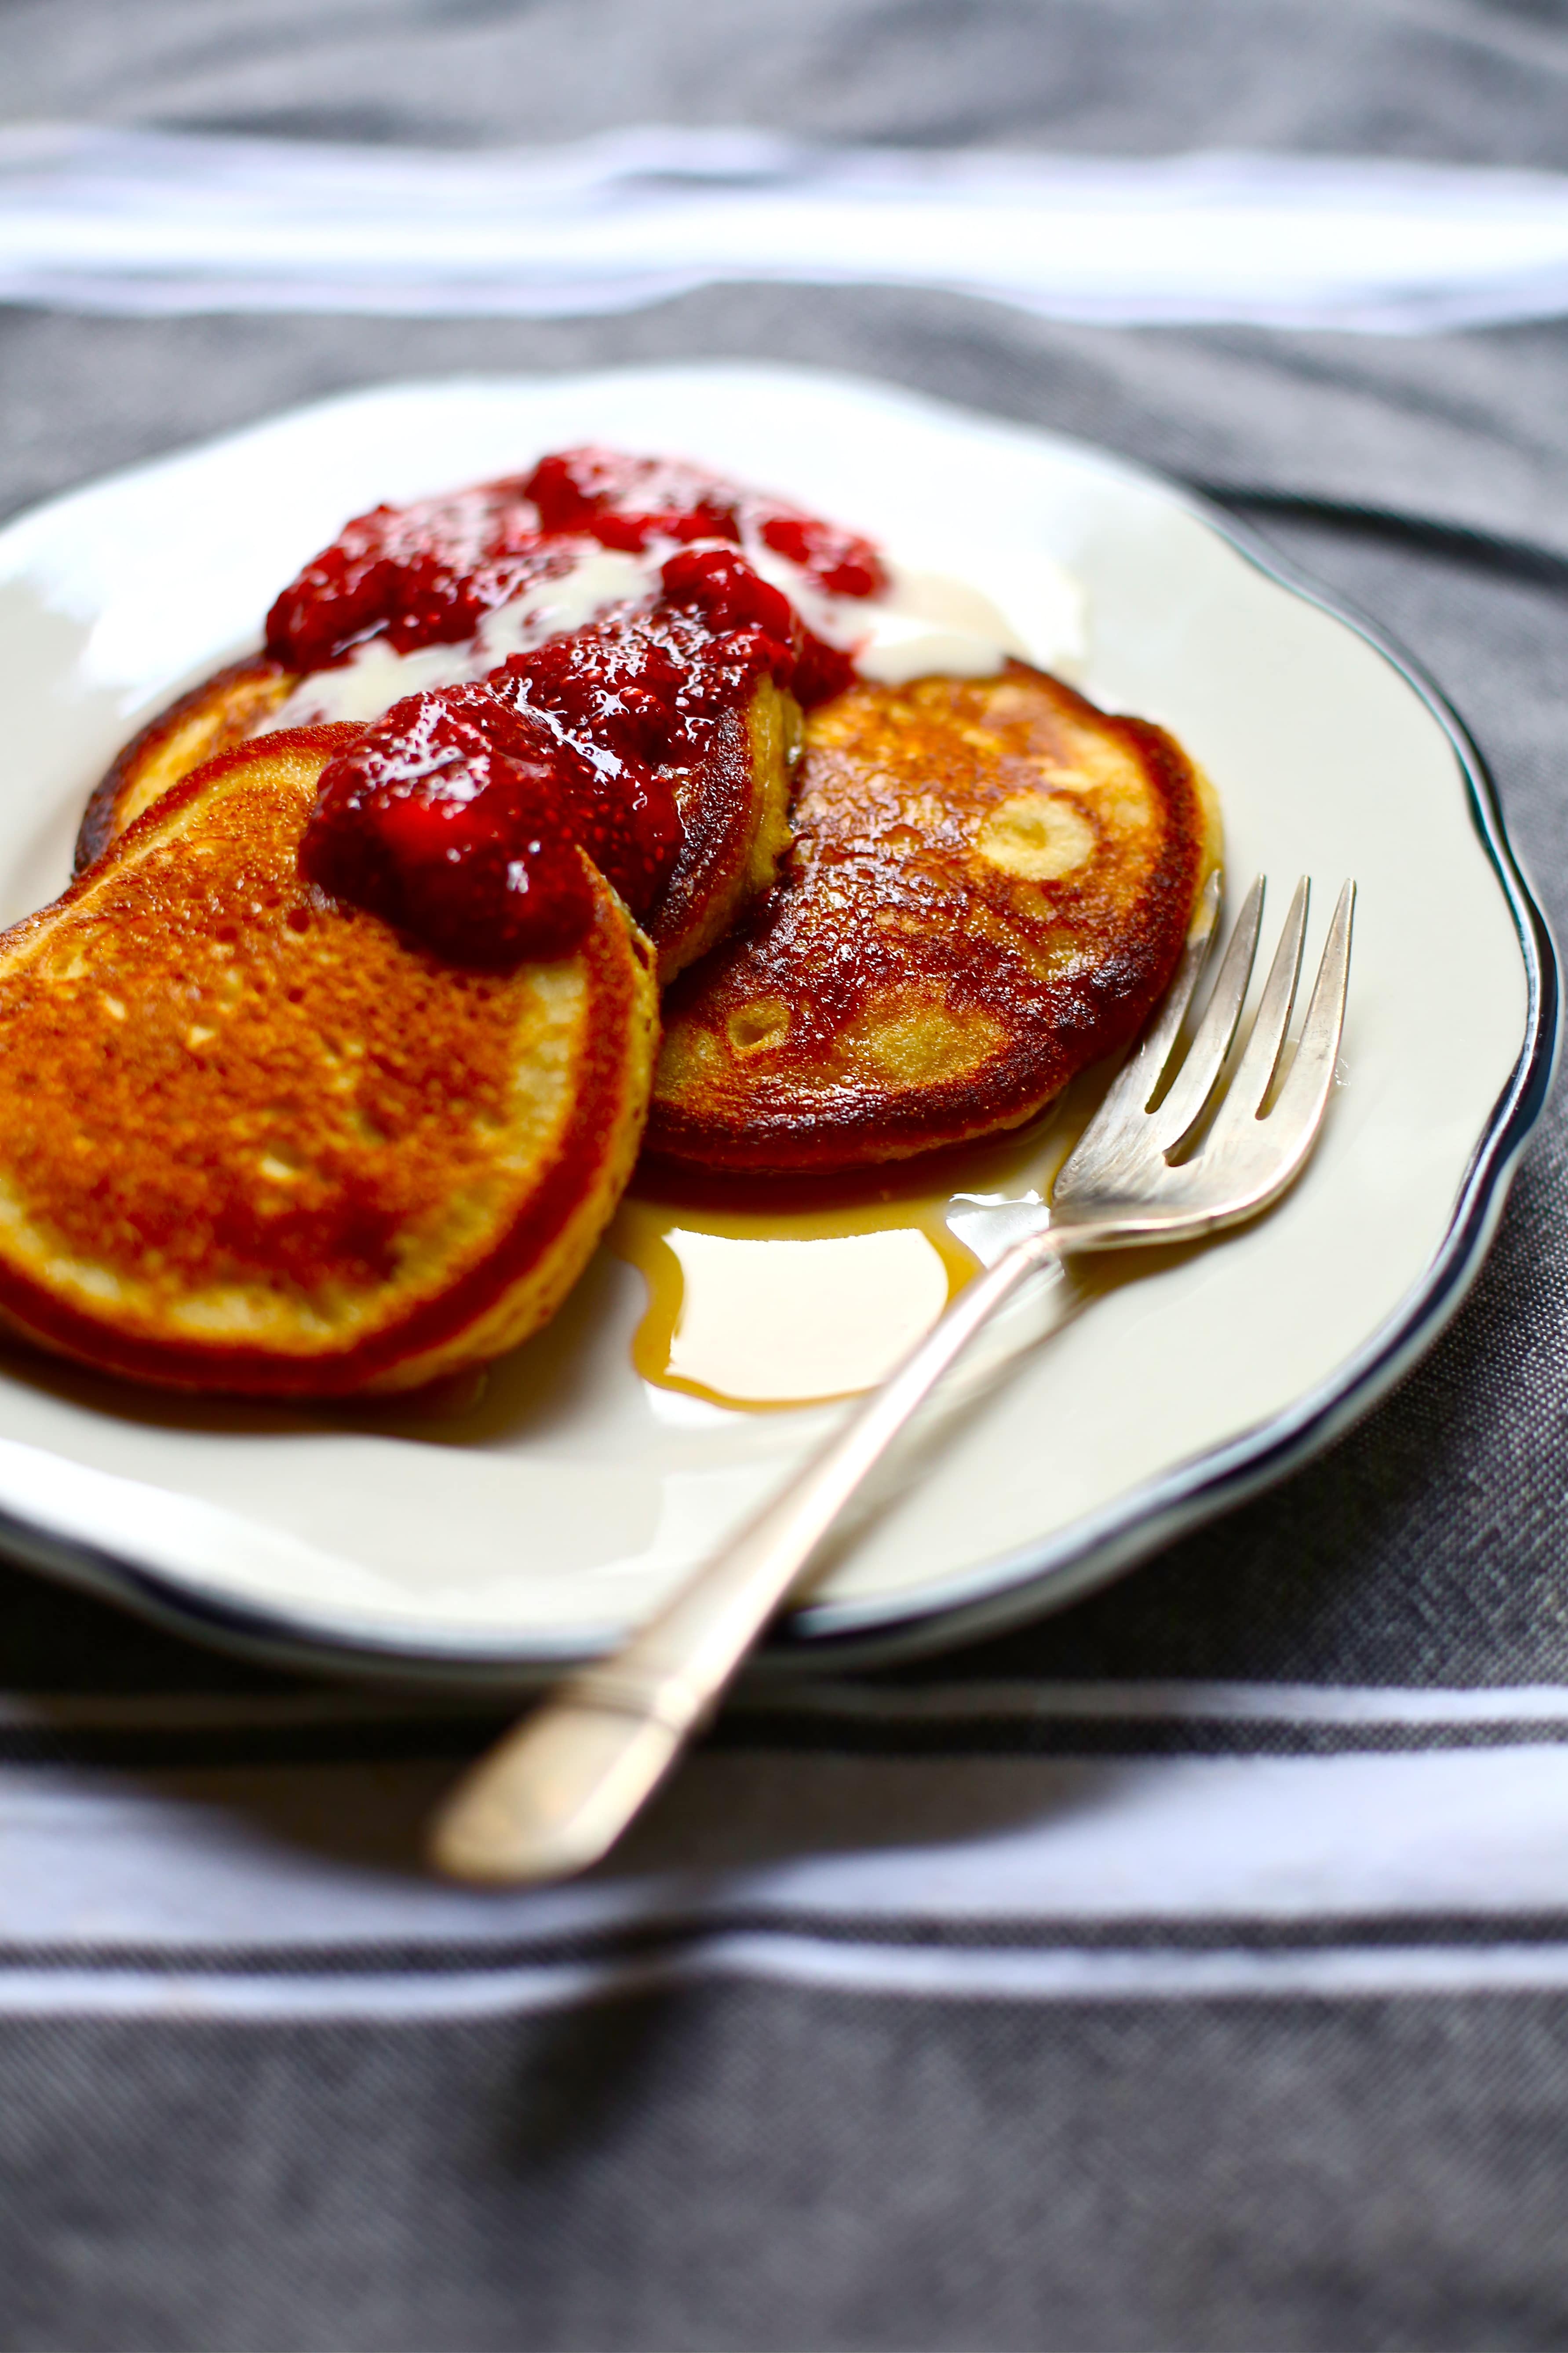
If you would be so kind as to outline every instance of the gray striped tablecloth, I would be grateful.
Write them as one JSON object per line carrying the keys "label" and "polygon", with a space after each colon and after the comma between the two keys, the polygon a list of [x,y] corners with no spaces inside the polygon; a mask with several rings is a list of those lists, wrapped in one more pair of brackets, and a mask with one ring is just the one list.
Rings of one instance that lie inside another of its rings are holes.
{"label": "gray striped tablecloth", "polygon": [[[1426,1365],[1330,1457],[1069,1615],[919,1667],[739,1705],[614,1866],[573,1889],[494,1898],[432,1884],[416,1865],[430,1797],[489,1728],[455,1704],[296,1683],[210,1658],[17,1571],[0,1572],[0,2336],[10,2348],[1553,2347],[1568,2334],[1568,1548],[1564,1535],[1568,1274],[1562,1111],[1552,1112],[1474,1297]],[[0,506],[332,388],[406,375],[738,353],[845,366],[1090,437],[1208,485],[1411,646],[1447,687],[1496,767],[1516,842],[1560,923],[1568,877],[1568,328],[1555,323],[1435,338],[1058,328],[947,294],[739,287],[611,319],[534,322],[0,314]],[[7,11],[5,103],[13,112],[365,140],[564,139],[617,121],[750,122],[849,139],[1140,153],[1227,144],[1568,166],[1568,10],[1471,0],[980,0],[950,8],[809,0],[789,11],[591,0],[416,5],[414,0],[58,0]]]}

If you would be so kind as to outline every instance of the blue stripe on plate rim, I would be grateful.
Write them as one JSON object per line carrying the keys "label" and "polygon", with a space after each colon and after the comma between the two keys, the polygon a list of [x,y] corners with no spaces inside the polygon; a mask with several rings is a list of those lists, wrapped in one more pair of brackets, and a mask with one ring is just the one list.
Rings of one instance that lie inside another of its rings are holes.
{"label": "blue stripe on plate rim", "polygon": [[[1445,730],[1465,782],[1473,821],[1512,916],[1529,986],[1524,1033],[1518,1059],[1475,1147],[1447,1230],[1426,1273],[1382,1327],[1325,1382],[1267,1420],[1121,1496],[1116,1504],[1045,1542],[1012,1552],[931,1588],[906,1608],[876,1600],[805,1603],[783,1622],[748,1672],[752,1681],[890,1662],[984,1636],[1066,1605],[1112,1580],[1182,1535],[1289,1474],[1364,1416],[1436,1341],[1478,1276],[1520,1155],[1548,1097],[1557,1056],[1561,995],[1558,959],[1547,921],[1511,849],[1495,782],[1468,729],[1420,663],[1373,620],[1319,584],[1208,499],[1118,456],[1118,465],[1178,499],[1259,571],[1354,631],[1387,660]],[[526,1656],[498,1646],[447,1645],[387,1630],[384,1637],[295,1620],[289,1611],[196,1591],[96,1546],[55,1535],[10,1513],[0,1499],[0,1544],[22,1561],[181,1633],[279,1665],[521,1687],[550,1678],[583,1654],[581,1645],[532,1637]]]}

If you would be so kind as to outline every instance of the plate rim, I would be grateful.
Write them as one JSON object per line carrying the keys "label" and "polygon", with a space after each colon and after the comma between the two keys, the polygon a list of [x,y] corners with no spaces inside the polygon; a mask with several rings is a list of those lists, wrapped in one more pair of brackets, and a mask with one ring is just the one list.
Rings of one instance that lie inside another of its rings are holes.
{"label": "plate rim", "polygon": [[[1375,1331],[1325,1379],[1280,1411],[1135,1487],[1068,1530],[1012,1550],[922,1591],[902,1607],[890,1597],[803,1603],[783,1620],[746,1669],[750,1678],[792,1681],[803,1673],[890,1664],[999,1632],[1097,1591],[1185,1533],[1280,1481],[1366,1415],[1438,1338],[1479,1276],[1523,1148],[1547,1102],[1559,1049],[1561,982],[1558,955],[1545,914],[1512,847],[1492,770],[1460,715],[1423,664],[1384,628],[1200,491],[1114,450],[1046,426],[1041,434],[1173,500],[1275,585],[1346,627],[1390,666],[1443,730],[1463,780],[1470,817],[1512,920],[1528,987],[1523,1031],[1516,1062],[1478,1137],[1446,1231],[1423,1273]],[[0,1546],[20,1564],[121,1606],[169,1630],[277,1666],[443,1683],[520,1687],[546,1679],[591,1653],[580,1640],[534,1632],[525,1651],[418,1633],[297,1619],[288,1606],[221,1595],[28,1519],[0,1498]],[[970,410],[977,421],[1029,427]],[[910,397],[911,387],[874,385]]]}

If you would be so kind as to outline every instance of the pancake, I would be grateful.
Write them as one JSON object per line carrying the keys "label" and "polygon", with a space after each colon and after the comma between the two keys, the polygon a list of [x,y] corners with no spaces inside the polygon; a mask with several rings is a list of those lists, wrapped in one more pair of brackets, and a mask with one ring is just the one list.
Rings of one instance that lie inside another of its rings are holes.
{"label": "pancake", "polygon": [[780,880],[737,930],[670,991],[647,1137],[648,1152],[679,1169],[803,1175],[842,1172],[952,1145],[1029,1120],[1083,1067],[1131,1040],[1168,984],[1183,945],[1194,895],[1218,845],[1212,797],[1179,746],[1157,726],[1104,713],[1059,681],[1014,661],[1000,677],[858,686],[809,717],[794,812],[795,844]]}
{"label": "pancake", "polygon": [[410,1389],[508,1349],[549,1318],[582,1270],[626,1181],[641,1134],[658,1030],[650,950],[595,869],[590,933],[574,955],[501,972],[456,969],[365,913],[332,902],[300,881],[296,850],[323,766],[358,731],[339,727],[279,733],[220,754],[163,794],[54,904],[0,934],[0,1316],[42,1345],[103,1370],[171,1387],[266,1396],[328,1397]]}
{"label": "pancake", "polygon": [[209,758],[254,735],[286,700],[298,681],[295,676],[265,654],[231,663],[182,696],[152,720],[123,747],[90,796],[75,844],[74,872],[80,874],[115,839],[164,792]]}
{"label": "pancake", "polygon": [[[661,982],[685,968],[728,932],[743,905],[772,881],[789,837],[787,819],[791,762],[798,744],[801,715],[795,699],[763,677],[747,710],[727,712],[716,729],[712,747],[700,762],[671,773],[683,836],[672,872],[642,925],[654,943]],[[230,665],[181,697],[145,726],[121,751],[89,800],[76,845],[75,870],[79,875],[158,797],[211,756],[258,734],[301,681],[267,656],[257,656]]]}
{"label": "pancake", "polygon": [[675,773],[675,794],[683,836],[669,881],[643,923],[656,948],[659,981],[665,985],[729,934],[743,907],[771,885],[791,839],[788,814],[793,765],[799,749],[802,722],[796,700],[765,677],[759,682],[748,709],[723,715],[713,747],[700,764]]}

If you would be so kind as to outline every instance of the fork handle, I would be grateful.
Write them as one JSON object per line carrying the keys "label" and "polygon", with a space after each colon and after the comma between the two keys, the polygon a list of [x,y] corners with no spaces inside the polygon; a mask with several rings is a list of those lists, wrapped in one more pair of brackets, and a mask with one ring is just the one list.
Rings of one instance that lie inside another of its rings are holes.
{"label": "fork handle", "polygon": [[584,1869],[605,1852],[664,1778],[688,1739],[704,1724],[758,1635],[800,1580],[823,1540],[923,1402],[979,1332],[1029,1276],[1066,1248],[1093,1247],[1089,1229],[1047,1228],[1016,1243],[971,1282],[892,1374],[733,1539],[695,1570],[667,1602],[614,1653],[570,1678],[464,1777],[437,1819],[430,1852],[438,1868],[464,1879],[510,1882],[552,1878]]}

